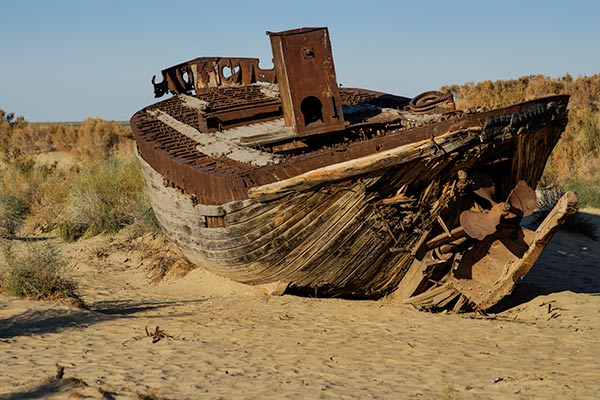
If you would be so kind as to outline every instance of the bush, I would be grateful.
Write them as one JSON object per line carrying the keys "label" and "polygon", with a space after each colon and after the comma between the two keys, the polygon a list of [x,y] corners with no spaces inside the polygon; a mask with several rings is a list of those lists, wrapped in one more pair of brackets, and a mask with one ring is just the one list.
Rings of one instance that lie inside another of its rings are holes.
{"label": "bush", "polygon": [[[40,209],[48,210],[55,206],[54,194],[59,195],[64,184],[64,176],[57,172],[55,166],[36,165],[31,159],[8,164],[0,173],[0,236],[13,235],[33,213]],[[44,218],[54,217],[45,213]],[[50,192],[54,196],[47,196]]]}
{"label": "bush", "polygon": [[39,300],[49,300],[66,299],[79,306],[83,306],[83,302],[77,292],[77,285],[72,281],[62,276],[66,264],[57,248],[50,244],[27,244],[27,251],[20,255],[16,255],[11,245],[3,242],[3,249],[5,264],[1,271],[0,287],[4,293],[14,296],[23,297]]}
{"label": "bush", "polygon": [[92,236],[102,233],[109,233],[118,231],[123,227],[134,222],[136,214],[136,205],[143,194],[145,187],[137,161],[133,155],[122,157],[111,156],[92,163],[82,169],[73,182],[68,192],[63,209],[58,218],[57,225],[59,234],[65,241],[72,241],[84,236]]}
{"label": "bush", "polygon": [[126,136],[125,132],[129,129],[128,125],[124,127],[114,122],[102,120],[98,118],[86,118],[78,129],[77,143],[73,150],[81,156],[85,158],[91,158],[106,157],[110,155],[122,139]]}
{"label": "bush", "polygon": [[[48,232],[54,229],[66,240],[74,240],[85,235],[91,236],[103,232],[114,232],[135,221],[142,232],[158,230],[146,196],[140,197],[144,187],[139,168],[132,151],[132,133],[128,124],[89,118],[80,123],[57,124],[53,123],[34,124],[28,123],[22,118],[0,110],[0,235],[11,236],[21,227],[28,232]],[[56,150],[65,151],[79,163],[68,168],[58,168],[56,163],[49,166],[34,162],[38,153]]]}
{"label": "bush", "polygon": [[15,152],[25,154],[32,155],[55,150],[67,151],[81,159],[106,157],[122,147],[132,136],[131,127],[127,124],[111,121],[107,121],[97,118],[87,118],[81,123],[27,123],[23,117],[16,117],[11,113],[6,113],[0,109],[0,158],[4,161],[12,157]]}
{"label": "bush", "polygon": [[6,193],[0,189],[0,237],[12,237],[23,224],[29,208],[24,199],[12,193]]}

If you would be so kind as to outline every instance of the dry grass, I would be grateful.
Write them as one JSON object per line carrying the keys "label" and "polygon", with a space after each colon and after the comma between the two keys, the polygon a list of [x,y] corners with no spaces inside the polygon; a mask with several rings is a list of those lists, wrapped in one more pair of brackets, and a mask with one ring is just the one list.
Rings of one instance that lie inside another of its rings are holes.
{"label": "dry grass", "polygon": [[[116,246],[127,249],[130,254],[134,254],[142,260],[149,280],[151,284],[157,284],[167,277],[182,277],[186,275],[195,268],[171,242],[161,233],[145,233],[134,238],[129,238],[126,243],[115,243]],[[129,233],[136,230],[135,226],[127,229]]]}
{"label": "dry grass", "polygon": [[0,169],[0,219],[4,216],[11,217],[4,220],[7,224],[2,224],[6,230],[8,224],[12,227],[7,230],[14,234],[17,233],[17,229],[23,225],[28,226],[33,230],[40,228],[48,227],[57,214],[57,210],[63,202],[65,182],[68,178],[64,171],[59,171],[53,166],[43,166],[37,165],[30,159],[26,161],[9,163],[4,169]]}
{"label": "dry grass", "polygon": [[64,269],[66,264],[59,251],[56,247],[48,243],[41,244],[37,243],[26,243],[27,249],[18,253],[14,251],[13,246],[8,240],[2,243],[4,263],[0,269],[0,288],[4,293],[12,296],[25,297],[37,300],[65,300],[71,304],[79,306],[85,306],[77,291],[77,285],[71,280],[64,277]]}
{"label": "dry grass", "polygon": [[[131,130],[127,125],[96,119],[87,119],[81,124],[29,124],[22,118],[17,118],[0,110],[0,236],[11,238],[18,234],[28,236],[55,231],[65,240],[72,240],[105,232],[115,232],[131,224],[132,238],[158,232],[159,228],[149,203],[140,169],[132,150]],[[0,290],[6,294],[37,299],[68,299],[71,303],[82,305],[75,283],[64,277],[65,263],[56,247],[48,244],[27,243],[24,249],[14,250],[13,241],[4,240],[0,258]],[[176,269],[181,262],[171,251],[154,248],[144,249],[156,268],[151,272],[154,279],[159,280],[169,271]],[[37,164],[34,160],[38,153],[58,150],[65,152],[77,163],[63,166]]]}
{"label": "dry grass", "polygon": [[138,215],[143,215],[144,204],[145,188],[137,161],[133,155],[129,154],[125,156],[111,156],[92,162],[81,169],[70,186],[62,210],[57,221],[58,232],[64,240],[71,241],[84,236],[92,236],[102,233],[109,233],[116,232],[125,226],[133,223]]}
{"label": "dry grass", "polygon": [[157,284],[168,276],[183,277],[196,267],[192,264],[170,244],[164,236],[161,235],[155,240],[153,245],[147,247],[144,252],[145,257],[148,261],[147,268],[151,284]]}
{"label": "dry grass", "polygon": [[[157,232],[158,227],[145,192],[140,170],[132,151],[131,131],[129,125],[89,118],[79,124],[29,124],[22,118],[17,118],[0,110],[0,229],[4,236],[14,235],[21,227],[27,234],[46,233],[55,230],[64,239],[69,241],[106,232],[115,232],[128,224],[135,224],[140,235],[146,232]],[[65,151],[77,164],[58,168],[56,163],[48,166],[36,164],[33,160],[40,151]]]}
{"label": "dry grass", "polygon": [[19,228],[24,224],[25,218],[29,210],[26,202],[21,197],[9,192],[2,191],[0,193],[0,237],[10,238],[15,235]]}
{"label": "dry grass", "polygon": [[118,147],[132,138],[131,130],[128,125],[112,121],[107,121],[97,118],[87,118],[80,124],[66,124],[51,123],[29,124],[24,121],[10,123],[6,122],[0,126],[0,133],[9,132],[3,135],[9,139],[0,144],[0,148],[8,154],[15,151],[24,154],[37,154],[50,151],[64,151],[74,155],[80,160],[92,158],[101,158],[110,154]]}

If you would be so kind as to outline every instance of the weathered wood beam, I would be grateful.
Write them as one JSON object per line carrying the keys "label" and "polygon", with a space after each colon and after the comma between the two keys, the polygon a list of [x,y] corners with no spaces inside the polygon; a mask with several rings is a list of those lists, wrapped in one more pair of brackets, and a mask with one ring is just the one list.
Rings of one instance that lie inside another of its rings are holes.
{"label": "weathered wood beam", "polygon": [[310,189],[322,183],[342,180],[397,165],[404,164],[423,157],[433,156],[439,153],[450,152],[469,143],[474,140],[479,140],[479,136],[472,133],[481,132],[481,128],[477,127],[450,132],[430,139],[412,143],[352,160],[319,168],[285,180],[249,189],[249,196],[258,201],[264,202],[279,198],[291,193]]}

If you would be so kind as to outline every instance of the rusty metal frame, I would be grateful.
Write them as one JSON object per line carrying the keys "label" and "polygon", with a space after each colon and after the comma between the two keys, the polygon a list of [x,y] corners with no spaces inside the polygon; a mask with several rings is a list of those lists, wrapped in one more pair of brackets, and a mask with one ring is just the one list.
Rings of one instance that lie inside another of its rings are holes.
{"label": "rusty metal frame", "polygon": [[259,82],[276,83],[275,69],[263,69],[259,67],[259,58],[201,57],[161,70],[163,80],[157,83],[154,75],[151,81],[154,88],[155,97],[159,98],[168,92],[175,94],[189,94],[194,91],[198,92],[203,89],[215,87],[244,86]]}

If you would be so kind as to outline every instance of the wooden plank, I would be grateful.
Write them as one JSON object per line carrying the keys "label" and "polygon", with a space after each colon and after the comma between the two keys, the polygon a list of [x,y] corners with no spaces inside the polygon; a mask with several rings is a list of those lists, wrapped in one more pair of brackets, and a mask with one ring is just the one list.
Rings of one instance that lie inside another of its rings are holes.
{"label": "wooden plank", "polygon": [[261,202],[268,201],[284,196],[289,193],[308,190],[320,184],[349,178],[406,163],[424,157],[432,155],[437,152],[444,153],[466,145],[474,140],[479,140],[478,136],[471,134],[480,132],[481,128],[477,127],[452,132],[433,138],[405,145],[388,150],[343,162],[316,169],[288,179],[249,189],[249,197]]}
{"label": "wooden plank", "polygon": [[408,299],[403,300],[405,304],[411,304],[420,309],[444,308],[456,299],[460,299],[460,293],[453,286],[446,282],[433,287],[422,293]]}
{"label": "wooden plank", "polygon": [[[322,206],[306,216],[298,223],[290,227],[281,227],[281,237],[269,237],[259,242],[253,243],[247,248],[234,248],[229,251],[224,251],[219,254],[208,251],[195,237],[194,231],[190,232],[193,237],[190,242],[182,243],[186,248],[192,249],[196,257],[200,256],[210,264],[210,269],[218,273],[222,273],[241,281],[252,283],[262,283],[279,279],[267,279],[262,276],[260,269],[268,268],[268,270],[275,273],[285,268],[285,263],[278,263],[275,259],[283,256],[305,243],[311,235],[319,235],[318,229],[314,229],[310,224],[331,220],[328,216],[319,215],[325,213],[330,213],[338,207],[335,203],[324,202]],[[347,201],[354,196],[353,192],[343,191],[339,201]],[[239,237],[232,236],[231,240],[234,244]],[[182,237],[177,242],[185,242]],[[223,233],[227,233],[227,229],[222,229]],[[290,240],[289,236],[293,236],[294,240]]]}
{"label": "wooden plank", "polygon": [[[352,264],[350,260],[354,252],[337,252],[347,242],[354,243],[352,232],[364,232],[364,221],[363,216],[370,213],[370,209],[364,205],[364,190],[357,195],[352,197],[352,201],[343,207],[338,207],[331,219],[313,234],[310,239],[301,244],[299,249],[293,251],[295,258],[291,259],[290,267],[286,268],[286,275],[288,279],[293,276],[299,285],[315,286],[327,284],[336,285],[339,281],[339,269],[347,269]],[[329,256],[333,256],[335,262],[329,263],[325,262]]]}
{"label": "wooden plank", "polygon": [[203,230],[198,238],[200,243],[204,246],[205,250],[217,254],[225,251],[229,252],[234,250],[242,252],[246,249],[249,251],[253,248],[257,248],[270,241],[275,241],[281,235],[285,234],[286,230],[308,216],[312,212],[321,205],[330,205],[332,201],[331,196],[321,196],[321,199],[314,199],[309,202],[296,202],[285,204],[275,212],[263,214],[249,221],[242,225],[237,225],[223,229],[219,231],[211,230]]}
{"label": "wooden plank", "polygon": [[404,301],[419,293],[419,288],[421,288],[423,284],[429,277],[426,271],[432,261],[430,257],[426,257],[424,260],[413,259],[408,270],[394,292],[390,296],[392,300]]}
{"label": "wooden plank", "polygon": [[450,231],[450,234],[444,232],[431,239],[427,241],[426,245],[429,249],[433,249],[458,239],[465,237],[466,233],[465,234],[464,229],[462,226],[458,226]]}
{"label": "wooden plank", "polygon": [[218,133],[210,134],[200,132],[195,128],[180,121],[160,109],[157,109],[152,111],[148,111],[149,114],[175,130],[193,140],[197,143],[196,149],[202,153],[214,157],[224,156],[232,160],[258,166],[264,166],[278,163],[284,159],[280,156],[246,147],[239,145],[239,138],[237,142],[226,138],[220,137]]}
{"label": "wooden plank", "polygon": [[[261,275],[269,280],[279,279],[288,280],[293,272],[297,271],[297,261],[312,260],[310,248],[323,237],[327,235],[332,226],[343,222],[334,217],[342,210],[355,210],[356,204],[362,200],[360,195],[351,191],[342,191],[338,199],[334,198],[332,202],[324,202],[299,222],[290,228],[279,238],[258,249],[255,255],[249,255],[252,260],[263,261],[268,265],[272,264],[277,265],[281,272],[275,274],[268,270],[262,271]],[[262,256],[258,252],[263,252]]]}

